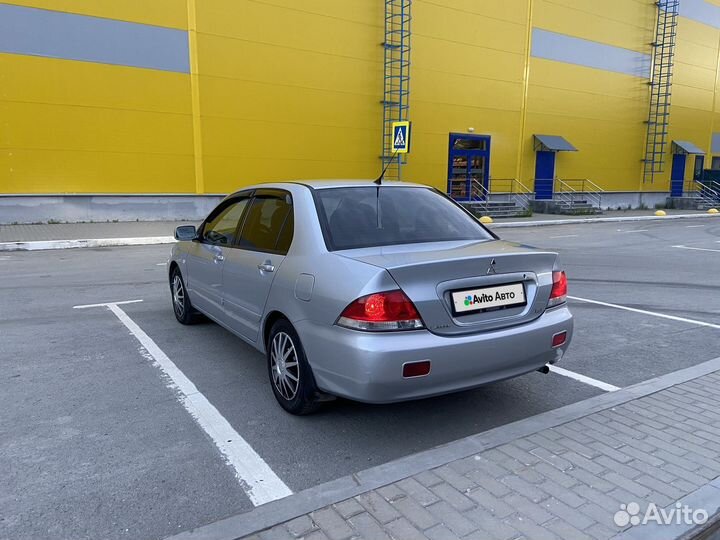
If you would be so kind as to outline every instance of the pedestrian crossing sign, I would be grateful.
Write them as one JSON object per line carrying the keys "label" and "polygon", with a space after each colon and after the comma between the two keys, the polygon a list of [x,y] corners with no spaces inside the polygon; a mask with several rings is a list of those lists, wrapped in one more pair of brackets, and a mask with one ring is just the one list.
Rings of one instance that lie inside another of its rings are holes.
{"label": "pedestrian crossing sign", "polygon": [[409,153],[410,145],[410,121],[399,121],[392,123],[392,138],[393,142],[392,145],[393,153],[403,154],[404,153]]}

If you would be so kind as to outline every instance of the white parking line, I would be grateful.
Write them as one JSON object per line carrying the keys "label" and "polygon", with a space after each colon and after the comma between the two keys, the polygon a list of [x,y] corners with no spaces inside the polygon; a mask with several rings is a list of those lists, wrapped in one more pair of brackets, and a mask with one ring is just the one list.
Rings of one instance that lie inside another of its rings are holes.
{"label": "white parking line", "polygon": [[575,234],[572,234],[568,235],[564,235],[552,236],[549,238],[553,239],[560,238],[566,238],[577,237],[580,235]]}
{"label": "white parking line", "polygon": [[701,321],[654,312],[625,306],[572,296],[568,296],[569,299],[613,308],[642,314],[667,319],[716,329],[720,329],[720,325],[705,322]]}
{"label": "white parking line", "polygon": [[685,227],[688,228],[698,228],[705,227],[705,225],[689,225]]}
{"label": "white parking line", "polygon": [[713,249],[705,248],[693,247],[681,245],[676,245],[671,247],[675,248],[700,251],[715,252],[720,252],[720,249]]}
{"label": "white parking line", "polygon": [[559,374],[598,388],[604,391],[609,392],[620,390],[621,388],[583,375],[578,373],[561,368],[554,365],[548,365],[550,371]]}
{"label": "white parking line", "polygon": [[628,233],[633,233],[648,232],[648,230],[624,230],[618,229],[617,232]]}
{"label": "white parking line", "polygon": [[107,307],[112,304],[113,305],[120,305],[136,303],[143,302],[142,298],[137,300],[119,301],[118,302],[106,303],[93,304],[73,306],[73,309],[82,309],[100,307]]}
{"label": "white parking line", "polygon": [[268,465],[254,450],[233,428],[230,424],[185,375],[141,328],[119,307],[120,304],[135,303],[143,300],[74,306],[77,309],[96,307],[105,307],[114,313],[117,317],[138,341],[146,352],[143,356],[149,357],[166,378],[166,385],[174,391],[179,401],[195,420],[211,438],[226,460],[234,468],[236,478],[254,506],[258,506],[291,495],[292,491],[288,487],[272,470]]}

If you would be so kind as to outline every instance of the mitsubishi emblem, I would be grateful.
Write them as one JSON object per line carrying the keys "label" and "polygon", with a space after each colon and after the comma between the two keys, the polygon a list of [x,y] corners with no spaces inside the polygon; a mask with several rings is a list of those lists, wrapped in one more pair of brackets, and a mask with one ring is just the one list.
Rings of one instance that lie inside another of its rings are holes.
{"label": "mitsubishi emblem", "polygon": [[495,274],[496,274],[496,268],[495,270],[496,260],[493,258],[490,263],[490,265],[487,270],[486,275]]}

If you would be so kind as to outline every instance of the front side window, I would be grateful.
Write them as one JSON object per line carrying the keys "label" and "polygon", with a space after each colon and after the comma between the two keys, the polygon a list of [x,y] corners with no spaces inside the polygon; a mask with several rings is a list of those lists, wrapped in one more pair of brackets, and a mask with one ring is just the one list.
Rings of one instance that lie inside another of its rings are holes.
{"label": "front side window", "polygon": [[239,224],[248,203],[248,199],[242,199],[227,206],[222,209],[206,223],[203,228],[202,237],[203,242],[223,246],[232,246],[236,241],[236,237]]}
{"label": "front side window", "polygon": [[317,211],[324,226],[324,233],[329,250],[338,250],[378,246],[432,242],[470,240],[488,240],[494,237],[474,219],[445,196],[429,188],[417,187],[368,187],[328,188],[316,190]]}
{"label": "front side window", "polygon": [[287,253],[292,239],[293,229],[293,223],[292,202],[289,194],[281,194],[277,195],[257,195],[253,200],[244,223],[240,240],[239,247],[245,249],[277,253]]}

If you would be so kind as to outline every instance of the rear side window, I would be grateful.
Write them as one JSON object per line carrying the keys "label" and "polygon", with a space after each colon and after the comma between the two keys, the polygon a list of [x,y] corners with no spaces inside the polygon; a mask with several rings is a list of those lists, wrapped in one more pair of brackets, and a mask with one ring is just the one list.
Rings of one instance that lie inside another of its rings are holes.
{"label": "rear side window", "polygon": [[326,242],[330,250],[337,250],[379,246],[430,242],[493,239],[492,235],[473,218],[451,201],[432,189],[419,187],[369,187],[330,188],[319,189],[315,192],[317,208],[323,226]]}
{"label": "rear side window", "polygon": [[293,230],[293,219],[291,199],[289,195],[261,195],[254,198],[248,211],[243,227],[238,248],[253,250],[286,254],[292,240]]}

